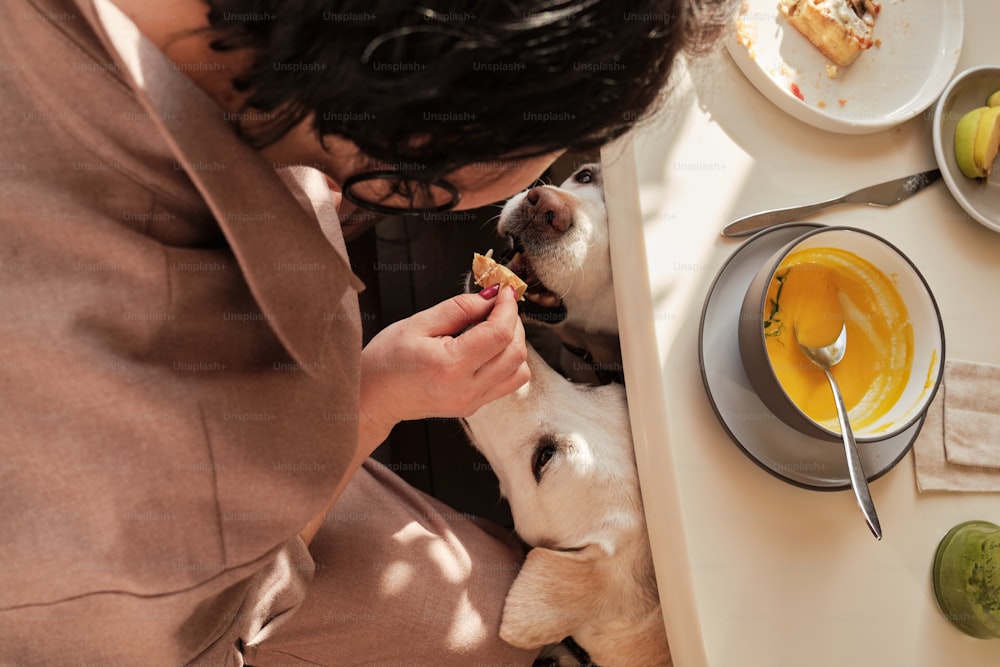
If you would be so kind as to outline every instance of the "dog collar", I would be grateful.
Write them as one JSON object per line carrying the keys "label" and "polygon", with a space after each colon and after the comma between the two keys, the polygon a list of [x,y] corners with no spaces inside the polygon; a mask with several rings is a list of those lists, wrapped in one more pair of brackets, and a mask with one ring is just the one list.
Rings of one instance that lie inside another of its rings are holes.
{"label": "dog collar", "polygon": [[574,640],[572,636],[568,636],[562,640],[561,645],[572,654],[573,658],[579,663],[580,667],[600,667],[593,663],[588,653]]}
{"label": "dog collar", "polygon": [[623,369],[620,364],[611,364],[601,363],[595,360],[592,354],[586,349],[569,345],[564,343],[563,346],[566,351],[582,360],[586,365],[597,377],[599,384],[603,385],[615,383],[620,384],[625,384]]}

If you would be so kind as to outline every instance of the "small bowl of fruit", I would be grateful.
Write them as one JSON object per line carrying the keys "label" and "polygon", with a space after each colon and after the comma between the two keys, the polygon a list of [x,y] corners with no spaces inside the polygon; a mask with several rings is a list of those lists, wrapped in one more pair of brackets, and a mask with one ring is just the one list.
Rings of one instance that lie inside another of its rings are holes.
{"label": "small bowl of fruit", "polygon": [[1000,232],[1000,166],[998,156],[1000,145],[1000,66],[977,66],[959,73],[943,92],[936,105],[933,120],[933,140],[935,156],[947,186],[955,199],[970,216],[990,229]]}

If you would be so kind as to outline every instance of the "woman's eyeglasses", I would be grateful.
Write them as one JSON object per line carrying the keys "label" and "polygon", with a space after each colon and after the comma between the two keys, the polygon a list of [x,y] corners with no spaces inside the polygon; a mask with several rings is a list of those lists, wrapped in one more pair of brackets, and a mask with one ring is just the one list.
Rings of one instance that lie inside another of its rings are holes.
{"label": "woman's eyeglasses", "polygon": [[413,216],[446,212],[455,208],[461,200],[461,194],[457,188],[446,180],[439,179],[428,182],[415,182],[395,171],[374,171],[355,175],[346,179],[342,185],[342,196],[359,207],[373,212],[390,215]]}

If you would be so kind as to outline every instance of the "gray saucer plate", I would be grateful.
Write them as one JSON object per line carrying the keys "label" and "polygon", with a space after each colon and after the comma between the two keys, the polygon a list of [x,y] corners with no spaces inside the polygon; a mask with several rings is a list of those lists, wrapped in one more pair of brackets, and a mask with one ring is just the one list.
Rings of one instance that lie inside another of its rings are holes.
{"label": "gray saucer plate", "polygon": [[[843,444],[812,438],[786,425],[767,408],[754,392],[744,371],[738,347],[737,332],[741,303],[752,279],[759,267],[777,250],[800,235],[823,225],[808,223],[790,223],[761,232],[749,239],[727,259],[709,290],[702,314],[699,336],[699,357],[702,375],[709,399],[721,423],[732,439],[748,457],[767,471],[788,483],[814,490],[841,490],[850,488]],[[909,450],[923,423],[922,419],[898,435],[876,442],[858,443],[862,465],[868,479],[873,480],[888,472]]]}

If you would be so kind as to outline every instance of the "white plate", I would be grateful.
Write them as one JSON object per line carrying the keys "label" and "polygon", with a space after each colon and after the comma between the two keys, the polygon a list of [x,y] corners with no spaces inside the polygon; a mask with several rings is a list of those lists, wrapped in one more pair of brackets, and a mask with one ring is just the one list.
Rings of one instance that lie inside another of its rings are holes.
{"label": "white plate", "polygon": [[[828,77],[827,66],[832,64],[778,12],[778,0],[746,0],[737,20],[737,28],[727,40],[726,45],[736,64],[755,87],[783,111],[804,122],[824,130],[847,134],[866,134],[886,129],[921,114],[936,100],[954,73],[963,40],[963,0],[884,0],[873,32],[877,45],[862,53],[851,66],[838,68],[836,80]],[[803,99],[793,94],[793,84],[798,87]]]}
{"label": "white plate", "polygon": [[[703,380],[712,406],[727,433],[747,456],[767,471],[789,483],[814,490],[839,490],[851,488],[843,444],[810,437],[785,424],[766,407],[754,391],[743,368],[739,350],[737,330],[741,304],[749,285],[760,266],[783,245],[821,225],[806,223],[791,223],[760,232],[741,245],[726,262],[710,288],[703,311],[699,335],[699,354]],[[924,421],[924,416],[899,435],[876,442],[858,443],[859,453],[867,479],[874,480],[889,471],[909,450]]]}

